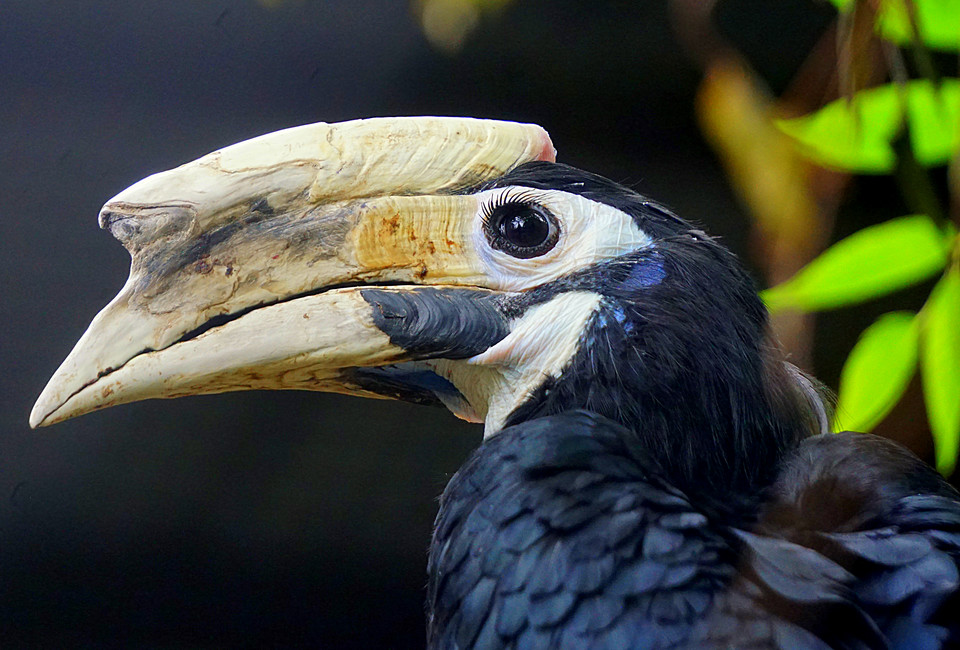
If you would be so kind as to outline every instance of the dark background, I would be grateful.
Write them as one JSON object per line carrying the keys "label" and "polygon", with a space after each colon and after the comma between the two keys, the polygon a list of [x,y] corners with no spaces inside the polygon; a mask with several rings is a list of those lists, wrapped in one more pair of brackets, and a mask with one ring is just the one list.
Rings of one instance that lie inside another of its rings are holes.
{"label": "dark background", "polygon": [[[551,131],[561,160],[630,184],[718,234],[747,259],[747,220],[695,125],[692,101],[700,73],[676,42],[666,1],[587,2],[526,0],[485,16],[458,52],[441,52],[427,43],[413,6],[398,0],[291,1],[270,7],[250,0],[45,0],[3,0],[0,4],[0,282],[3,333],[0,352],[0,644],[50,647],[78,645],[412,647],[422,646],[426,551],[437,495],[480,439],[481,431],[440,410],[311,393],[245,393],[133,404],[33,432],[26,425],[31,403],[97,311],[117,292],[126,277],[128,258],[121,246],[95,226],[96,213],[105,200],[137,180],[230,143],[295,124],[382,115],[449,114],[538,122]],[[790,77],[832,16],[824,2],[721,2],[717,18],[777,91]],[[827,378],[834,377],[840,360],[826,363]]]}

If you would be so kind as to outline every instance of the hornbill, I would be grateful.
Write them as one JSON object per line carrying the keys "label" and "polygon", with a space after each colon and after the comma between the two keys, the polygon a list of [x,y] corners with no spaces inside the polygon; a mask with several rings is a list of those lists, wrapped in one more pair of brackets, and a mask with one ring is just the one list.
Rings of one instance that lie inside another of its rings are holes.
{"label": "hornbill", "polygon": [[265,388],[329,391],[444,405],[461,418],[485,423],[484,441],[443,492],[428,560],[428,639],[434,648],[884,647],[937,648],[959,642],[960,501],[955,490],[898,444],[864,433],[827,434],[827,407],[815,383],[786,362],[769,331],[767,314],[746,271],[720,243],[662,206],[605,178],[554,162],[554,149],[545,131],[533,125],[454,118],[383,118],[293,128],[242,142],[136,183],[106,204],[98,219],[132,253],[131,275],[118,296],[95,319],[41,394],[30,419],[38,427],[104,407],[147,398]]}

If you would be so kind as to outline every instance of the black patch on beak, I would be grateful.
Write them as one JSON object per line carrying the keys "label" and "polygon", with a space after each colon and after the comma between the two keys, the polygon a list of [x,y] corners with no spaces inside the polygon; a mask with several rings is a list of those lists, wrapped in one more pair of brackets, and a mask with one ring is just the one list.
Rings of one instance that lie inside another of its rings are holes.
{"label": "black patch on beak", "polygon": [[367,367],[344,369],[340,374],[340,379],[346,384],[393,399],[426,406],[444,406],[438,395],[442,393],[449,395],[453,399],[465,400],[456,388],[448,381],[428,370],[416,368],[414,363],[380,367]]}
{"label": "black patch on beak", "polygon": [[341,372],[340,378],[345,383],[389,398],[421,405],[434,406],[442,406],[454,403],[468,404],[466,400],[452,383],[428,369],[418,366],[417,362],[379,367],[364,367],[347,369]]}
{"label": "black patch on beak", "polygon": [[438,358],[451,359],[463,359],[477,355],[503,339],[509,332],[505,306],[506,295],[480,290],[424,287],[393,290],[363,289],[360,294],[373,307],[374,324],[390,337],[391,342],[420,359]]}

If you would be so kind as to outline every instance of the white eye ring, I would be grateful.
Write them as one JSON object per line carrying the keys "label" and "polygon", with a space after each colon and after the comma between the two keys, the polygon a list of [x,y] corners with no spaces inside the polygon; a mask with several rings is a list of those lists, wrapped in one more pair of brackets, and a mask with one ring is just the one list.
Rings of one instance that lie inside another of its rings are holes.
{"label": "white eye ring", "polygon": [[[652,245],[652,240],[636,223],[631,216],[613,207],[578,195],[557,190],[542,190],[519,186],[512,186],[483,191],[477,194],[478,211],[472,240],[492,289],[510,291],[521,291],[551,282],[576,271],[606,260]],[[516,255],[491,241],[489,229],[490,217],[495,214],[498,208],[507,204],[534,205],[556,219],[556,240],[533,255]]]}

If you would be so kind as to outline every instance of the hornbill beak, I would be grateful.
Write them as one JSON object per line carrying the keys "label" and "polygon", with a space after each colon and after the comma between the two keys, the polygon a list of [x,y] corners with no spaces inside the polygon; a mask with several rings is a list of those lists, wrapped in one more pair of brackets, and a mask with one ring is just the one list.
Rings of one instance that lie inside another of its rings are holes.
{"label": "hornbill beak", "polygon": [[49,425],[97,409],[143,399],[250,389],[301,389],[370,394],[344,374],[345,369],[381,366],[446,354],[459,344],[461,357],[480,353],[504,335],[496,324],[474,345],[462,345],[464,322],[432,349],[411,340],[408,321],[403,337],[386,325],[404,309],[390,298],[428,291],[412,285],[433,285],[438,292],[416,317],[428,319],[458,292],[469,291],[475,310],[498,288],[485,275],[476,244],[477,197],[463,193],[523,163],[555,158],[547,132],[537,126],[484,120],[427,117],[374,119],[297,127],[242,142],[138,182],[109,201],[100,212],[100,224],[122,242],[132,256],[130,276],[118,296],[99,313],[42,392],[29,418],[32,427]]}

